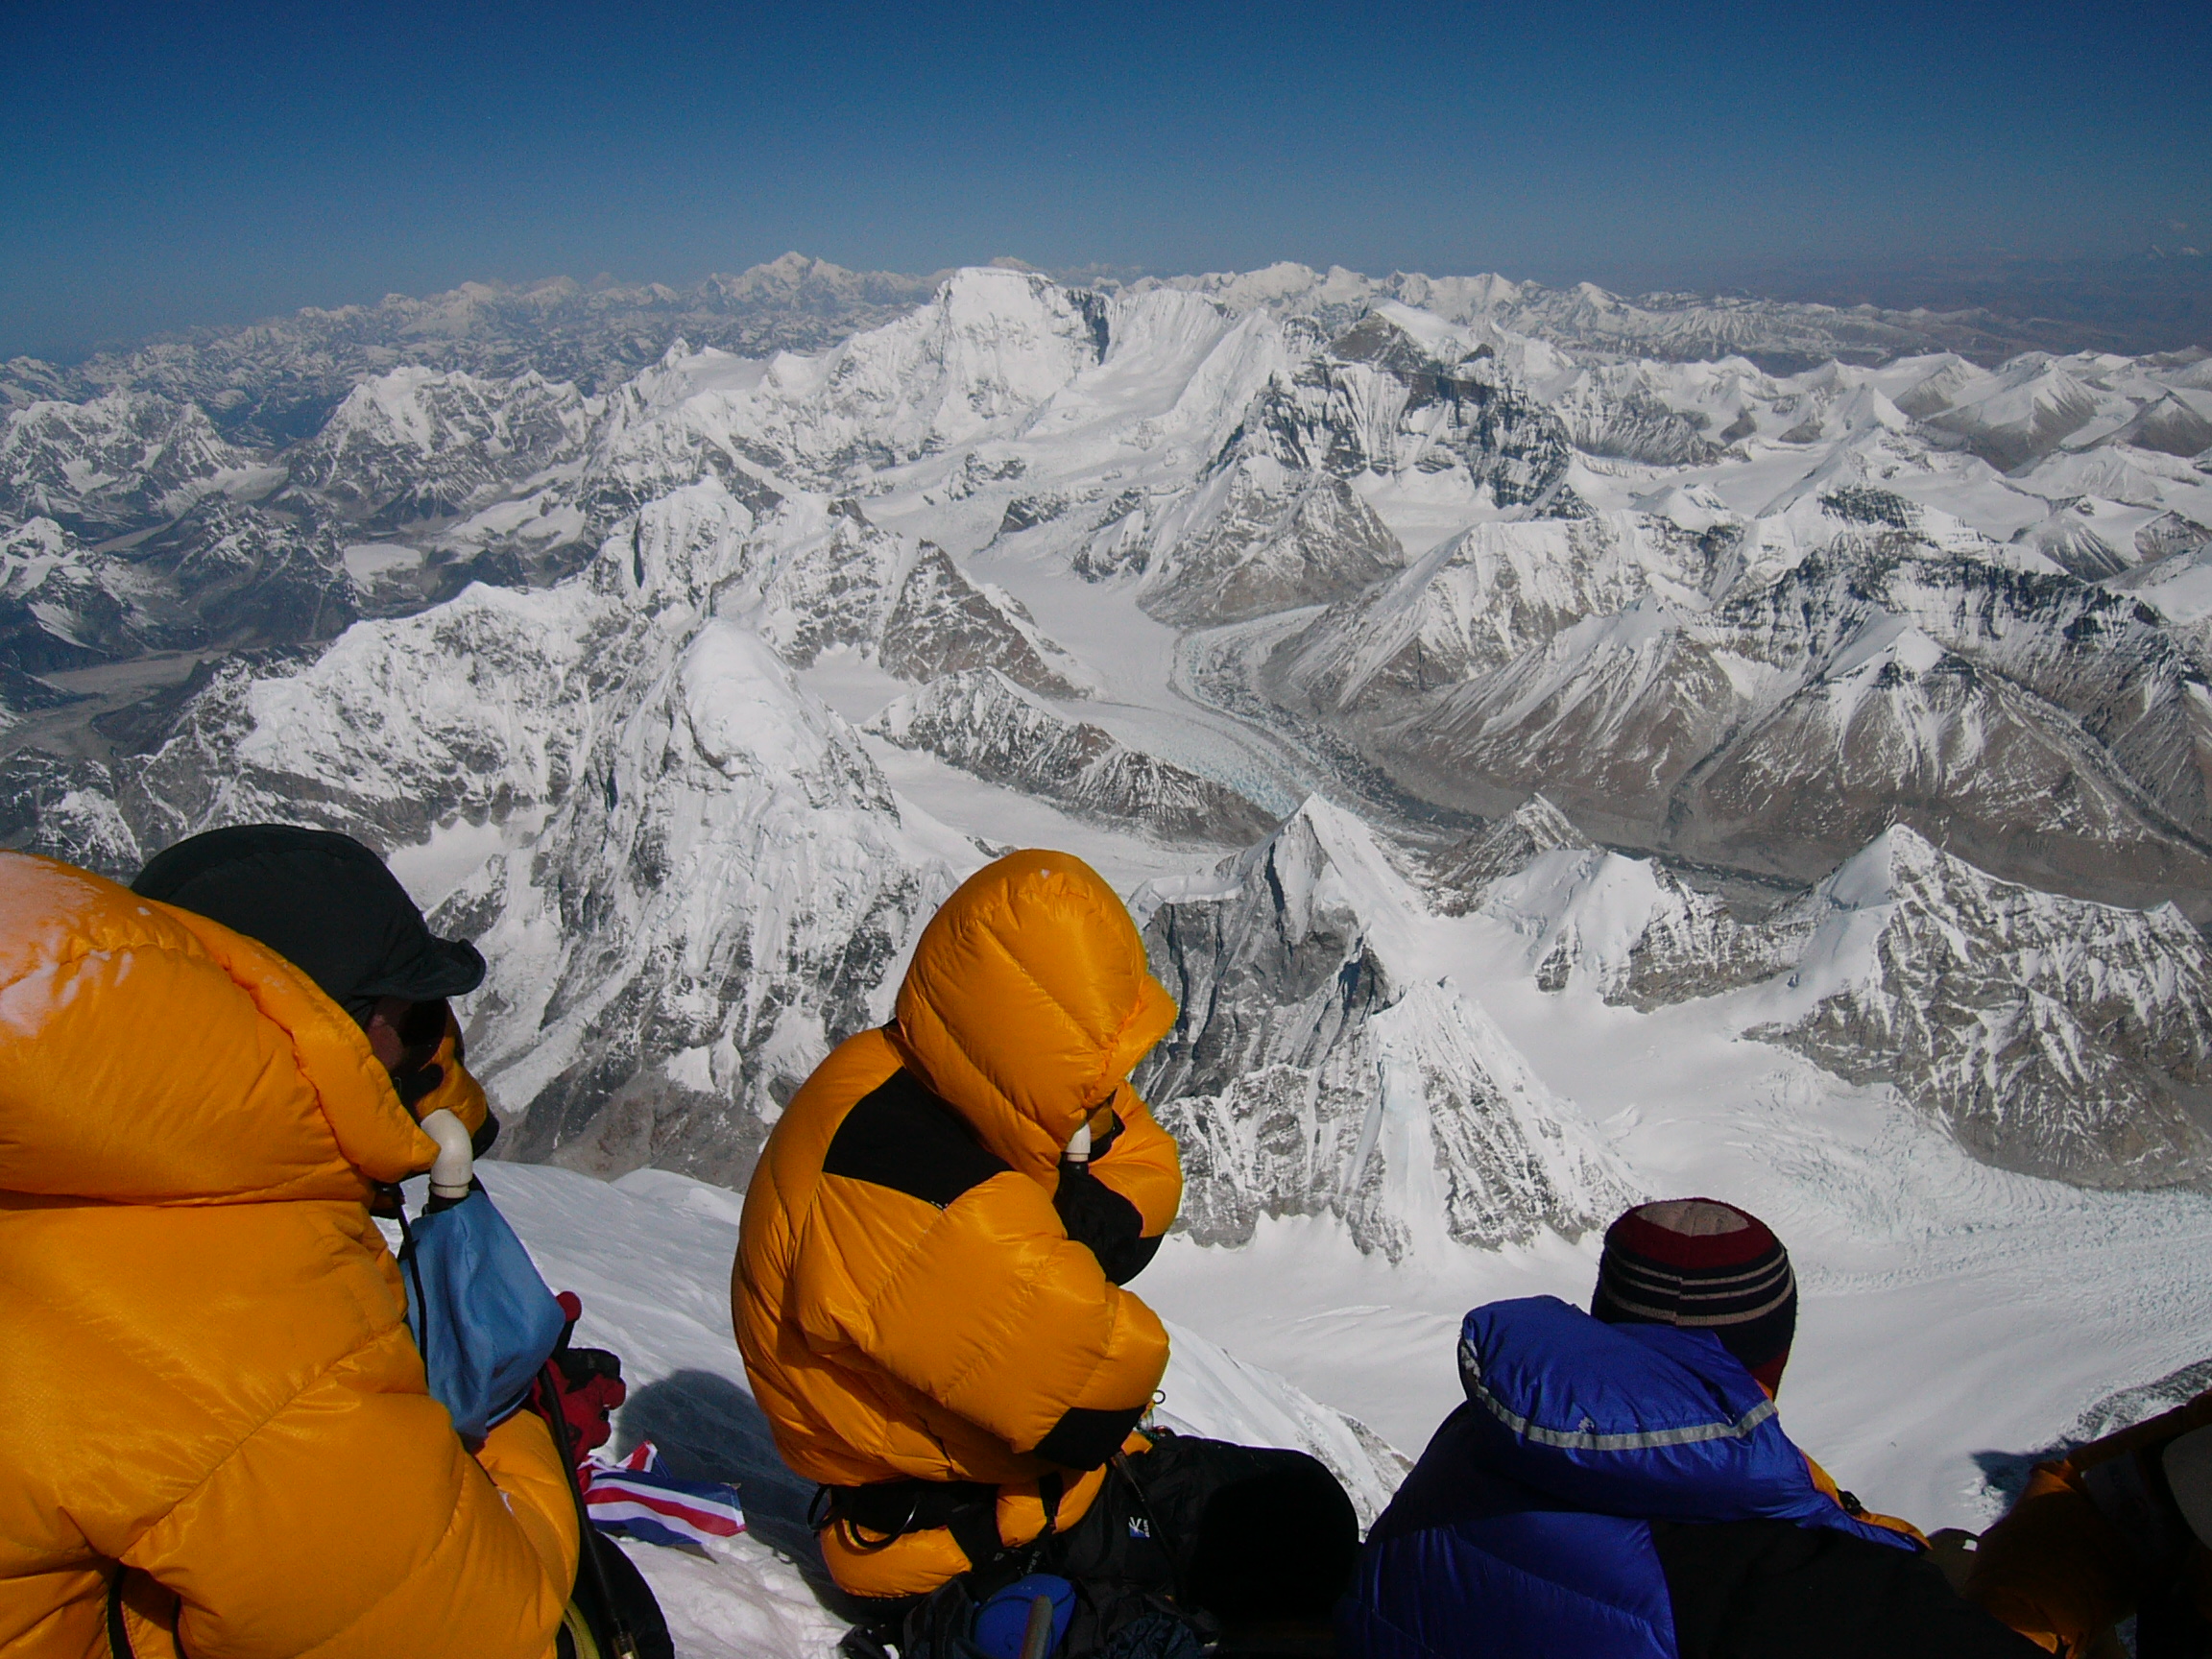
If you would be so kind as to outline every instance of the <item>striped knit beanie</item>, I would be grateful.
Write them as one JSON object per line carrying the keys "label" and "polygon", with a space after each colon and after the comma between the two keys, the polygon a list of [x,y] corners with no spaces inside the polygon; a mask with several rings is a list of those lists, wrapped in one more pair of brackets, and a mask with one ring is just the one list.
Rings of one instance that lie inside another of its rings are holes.
{"label": "striped knit beanie", "polygon": [[1710,1331],[1770,1392],[1777,1387],[1793,1338],[1798,1296],[1788,1254],[1766,1224],[1735,1206],[1704,1197],[1653,1202],[1626,1211],[1607,1231],[1591,1308],[1593,1316],[1610,1323],[1655,1323]]}

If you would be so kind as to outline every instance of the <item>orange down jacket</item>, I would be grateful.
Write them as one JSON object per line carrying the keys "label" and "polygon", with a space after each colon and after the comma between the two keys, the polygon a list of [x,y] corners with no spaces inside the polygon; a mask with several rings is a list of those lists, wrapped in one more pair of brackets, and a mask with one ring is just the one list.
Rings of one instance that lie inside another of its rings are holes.
{"label": "orange down jacket", "polygon": [[[472,1458],[427,1390],[395,1263],[367,1208],[372,1186],[427,1168],[436,1150],[398,1101],[356,1022],[278,955],[219,926],[55,861],[0,852],[0,1335],[7,1431],[0,1434],[0,1649],[14,1659],[78,1659],[108,1653],[111,1611],[136,1653],[212,1659],[385,1659],[399,1653],[537,1659],[547,1652],[572,1581],[578,1543],[573,1504],[544,1424],[526,1413],[500,1426]],[[429,1102],[481,1122],[483,1095],[456,1064]]]}
{"label": "orange down jacket", "polygon": [[[2062,1460],[2038,1464],[2014,1506],[1980,1539],[1965,1587],[1967,1598],[2050,1652],[2070,1656],[2119,1647],[2109,1633],[2116,1623],[2133,1614],[2145,1597],[2161,1588],[2160,1575],[2172,1580],[2203,1618],[2212,1618],[2212,1552],[2187,1536],[2175,1514],[2177,1558],[2155,1570],[2127,1530],[2096,1500],[2090,1487],[2102,1466],[2138,1458],[2153,1461],[2168,1444],[2182,1435],[2212,1425],[2212,1392],[2173,1410],[2079,1448]],[[2143,1488],[2155,1491],[2159,1478],[2152,1477]]]}
{"label": "orange down jacket", "polygon": [[[1096,1495],[1106,1457],[1149,1403],[1166,1367],[1168,1341],[1153,1311],[1110,1280],[1090,1248],[1070,1238],[1054,1203],[1061,1151],[1081,1124],[1110,1138],[1092,1173],[1132,1206],[1151,1239],[1171,1224],[1182,1195],[1177,1150],[1125,1081],[1131,1069],[1173,1024],[1174,1003],[1147,972],[1143,947],[1120,900],[1085,863],[1062,853],[1025,852],[998,860],[964,883],[925,928],[888,1026],[848,1039],[820,1065],[775,1125],[748,1190],[733,1289],[734,1327],[756,1395],[788,1465],[831,1488],[909,1479],[994,1484],[1000,1541],[1025,1544],[1046,1524],[1037,1481],[1059,1487],[1053,1522],[1071,1526]],[[837,1521],[822,1532],[831,1575],[852,1594],[886,1598],[929,1590],[971,1565],[946,1527],[916,1530],[888,1541]]]}

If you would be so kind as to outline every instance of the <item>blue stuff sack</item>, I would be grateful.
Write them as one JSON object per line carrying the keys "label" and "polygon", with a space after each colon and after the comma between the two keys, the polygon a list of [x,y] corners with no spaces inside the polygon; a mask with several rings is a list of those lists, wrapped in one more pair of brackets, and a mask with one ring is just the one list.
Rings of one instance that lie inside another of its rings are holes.
{"label": "blue stuff sack", "polygon": [[1032,1574],[1005,1587],[982,1602],[974,1616],[971,1641],[989,1659],[1020,1659],[1033,1600],[1042,1596],[1049,1599],[1052,1606],[1051,1637],[1046,1652],[1056,1651],[1066,1635],[1074,1610],[1074,1587],[1067,1578],[1046,1574]]}
{"label": "blue stuff sack", "polygon": [[458,1433],[471,1452],[481,1447],[489,1430],[519,1408],[535,1377],[549,1358],[566,1323],[565,1311],[541,1279],[518,1238],[480,1187],[473,1187],[466,1198],[407,1223],[399,1260],[406,1292],[408,1324],[424,1361],[431,1395],[446,1407]]}

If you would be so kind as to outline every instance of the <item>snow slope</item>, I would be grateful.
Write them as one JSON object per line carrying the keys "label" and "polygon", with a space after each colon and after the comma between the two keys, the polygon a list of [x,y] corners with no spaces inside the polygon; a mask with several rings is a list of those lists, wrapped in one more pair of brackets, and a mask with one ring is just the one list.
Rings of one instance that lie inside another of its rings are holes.
{"label": "snow slope", "polygon": [[[668,1614],[680,1659],[814,1659],[829,1652],[846,1627],[803,1519],[813,1488],[782,1468],[750,1392],[730,1326],[729,1286],[742,1201],[726,1190],[658,1169],[638,1170],[612,1184],[552,1166],[492,1163],[478,1166],[488,1189],[521,1237],[550,1285],[578,1291],[586,1307],[576,1340],[621,1354],[631,1397],[616,1418],[616,1451],[651,1437],[678,1475],[735,1481],[747,1511],[749,1532],[702,1555],[625,1542]],[[1404,1465],[1374,1432],[1186,1329],[1170,1326],[1172,1353],[1157,1418],[1170,1428],[1246,1443],[1301,1447],[1323,1459],[1344,1479],[1364,1524],[1380,1511]]]}

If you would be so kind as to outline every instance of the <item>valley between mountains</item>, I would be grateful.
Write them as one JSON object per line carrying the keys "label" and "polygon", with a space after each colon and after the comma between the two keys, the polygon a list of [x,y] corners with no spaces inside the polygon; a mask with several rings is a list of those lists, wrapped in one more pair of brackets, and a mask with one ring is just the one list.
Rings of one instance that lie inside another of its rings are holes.
{"label": "valley between mountains", "polygon": [[384,850],[442,927],[476,939],[492,966],[468,1033],[515,1159],[637,1184],[659,1169],[739,1190],[781,1105],[834,1041],[883,1018],[918,926],[965,875],[1006,847],[1054,845],[1089,857],[1126,896],[1182,1019],[1137,1079],[1185,1150],[1184,1221],[1140,1287],[1172,1318],[1303,1388],[1302,1420],[1415,1451],[1455,1397],[1451,1332],[1464,1308],[1498,1294],[1586,1296],[1602,1224],[1635,1196],[1705,1190],[1758,1210],[1791,1246],[1809,1297],[1783,1405],[1795,1434],[1867,1501],[1933,1526],[1988,1519],[2006,1470],[2120,1389],[2157,1385],[2212,1348],[2212,359],[2044,349],[1995,320],[1279,268],[1093,288],[992,267],[924,283],[790,259],[690,291],[472,290],[0,374],[0,837],[115,874],[195,830],[276,818],[340,828]]}

